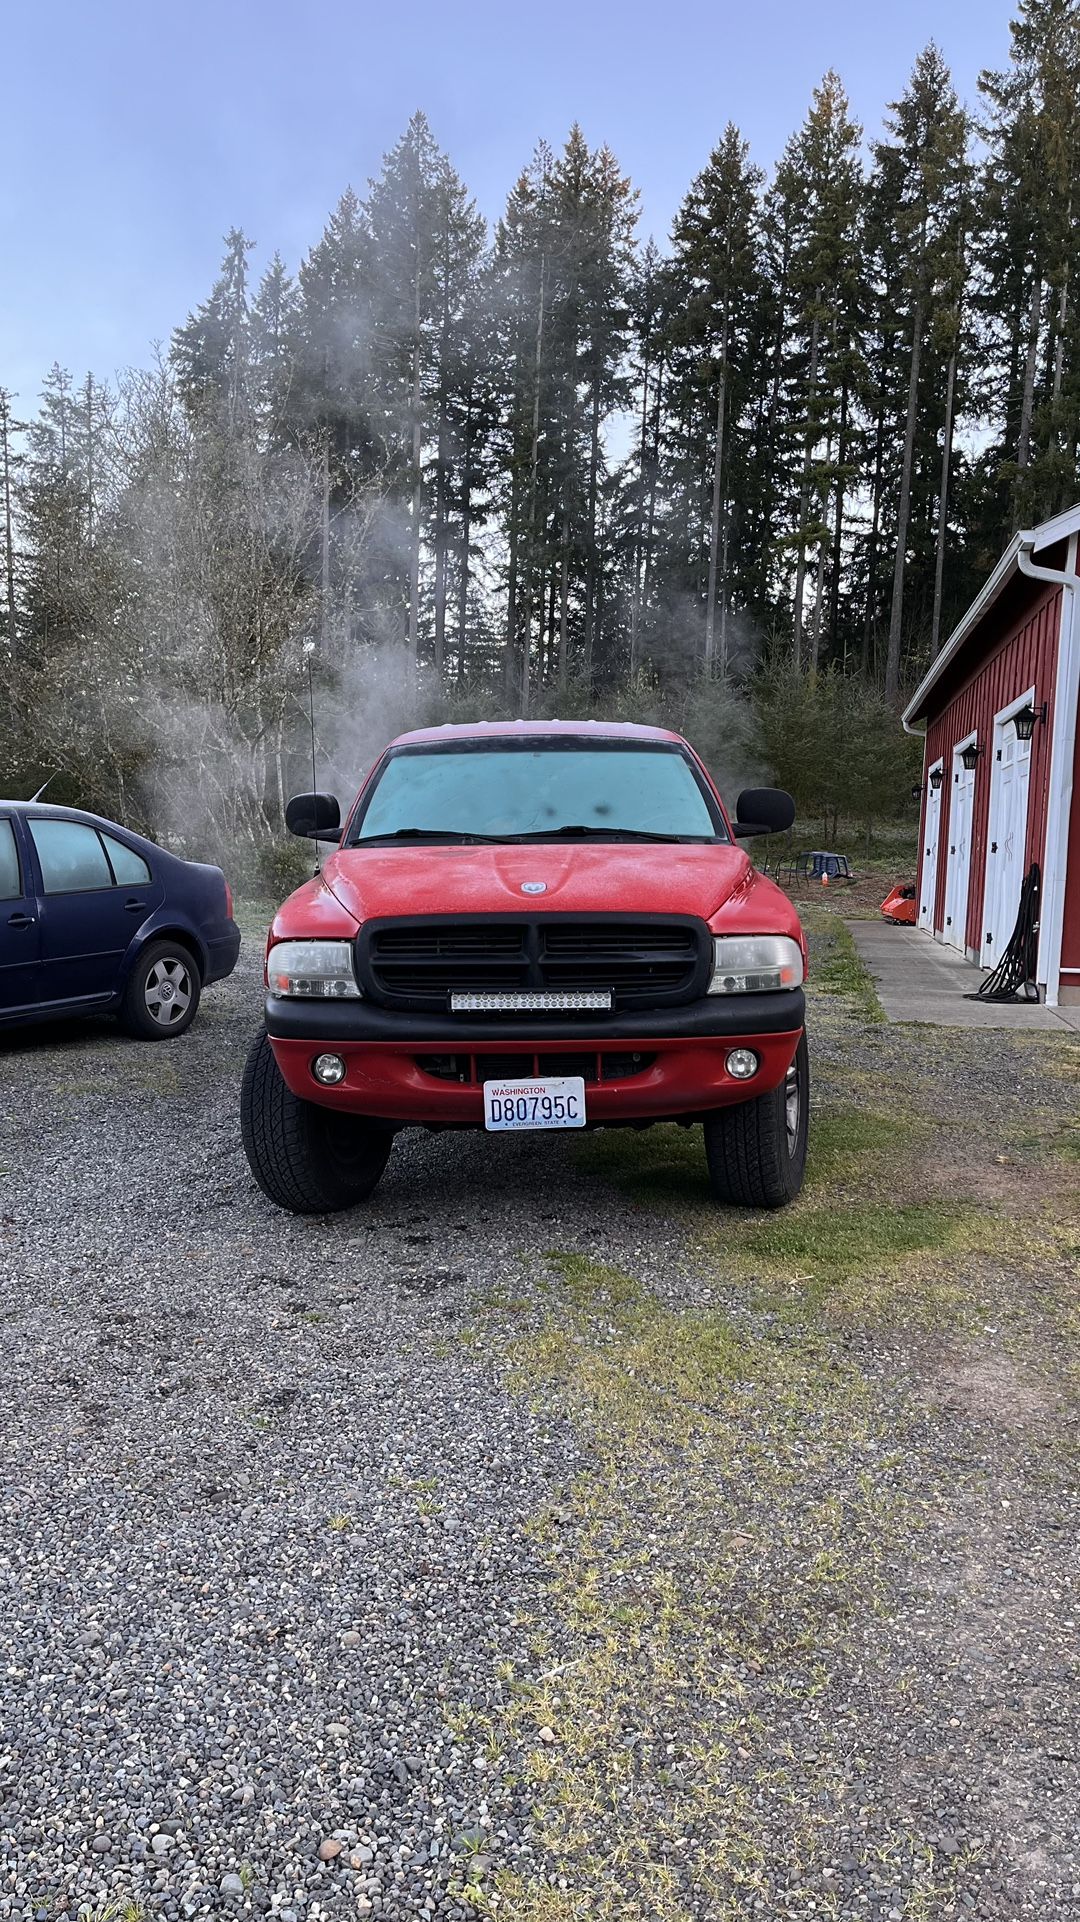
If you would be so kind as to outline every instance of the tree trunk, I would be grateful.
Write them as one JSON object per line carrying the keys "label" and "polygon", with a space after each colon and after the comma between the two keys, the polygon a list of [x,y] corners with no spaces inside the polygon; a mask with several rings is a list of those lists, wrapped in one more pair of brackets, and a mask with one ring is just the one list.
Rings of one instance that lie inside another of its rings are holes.
{"label": "tree trunk", "polygon": [[5,572],[6,580],[7,643],[13,660],[18,660],[19,652],[16,619],[13,525],[11,486],[10,416],[7,395],[0,395],[0,456],[3,466]]}
{"label": "tree trunk", "polygon": [[923,297],[920,292],[914,311],[906,422],[897,518],[896,547],[884,694],[888,701],[896,701],[899,689],[904,587],[914,444],[916,424],[923,310]]}
{"label": "tree trunk", "polygon": [[658,358],[651,455],[650,460],[650,482],[642,588],[642,607],[648,603],[651,588],[659,475],[663,396],[663,384],[665,368],[662,348]]}
{"label": "tree trunk", "polygon": [[[413,352],[412,403],[413,414],[412,443],[413,490],[412,494],[409,610],[408,623],[408,646],[411,668],[415,674],[419,645],[419,594],[421,538],[422,480],[422,442],[420,416],[420,344],[417,336]],[[419,302],[419,288],[417,284],[417,305]]]}
{"label": "tree trunk", "polygon": [[324,656],[326,656],[330,613],[330,440],[329,429],[325,428],[323,432],[320,549],[320,636]]}
{"label": "tree trunk", "polygon": [[523,624],[521,670],[521,716],[527,719],[530,705],[531,673],[531,637],[536,565],[536,519],[539,473],[541,378],[545,317],[547,258],[545,251],[541,256],[534,357],[530,468],[528,538],[526,569],[525,617]]}
{"label": "tree trunk", "polygon": [[649,394],[651,369],[647,328],[643,355],[642,394],[638,457],[638,499],[635,534],[630,632],[630,677],[632,681],[636,671],[637,643],[641,609],[645,514]]}
{"label": "tree trunk", "polygon": [[803,469],[799,502],[799,541],[797,555],[793,616],[793,654],[796,664],[802,663],[803,603],[806,568],[806,544],[804,536],[809,505],[816,394],[819,338],[819,321],[816,315],[812,324],[807,399],[808,410]]}
{"label": "tree trunk", "polygon": [[876,664],[871,658],[871,633],[876,614],[877,578],[883,483],[884,449],[884,421],[886,394],[885,370],[892,351],[892,338],[883,342],[875,431],[875,447],[872,501],[871,528],[868,545],[866,602],[864,613],[862,656],[863,679],[869,679]]}
{"label": "tree trunk", "polygon": [[449,217],[448,212],[444,228],[443,269],[443,295],[440,334],[439,388],[435,517],[434,648],[435,677],[440,685],[444,671],[447,605],[449,448],[448,443],[448,367],[450,348],[450,260]]}
{"label": "tree trunk", "polygon": [[471,396],[467,402],[463,434],[461,495],[460,499],[461,527],[458,584],[458,649],[457,678],[459,686],[464,684],[467,671],[467,653],[468,593],[470,578],[470,556],[472,512],[472,477],[471,470],[473,435]]}
{"label": "tree trunk", "polygon": [[419,599],[421,540],[422,483],[421,367],[422,355],[421,314],[421,261],[420,196],[418,187],[414,215],[414,283],[411,403],[411,464],[413,473],[408,631],[407,641],[411,673],[415,676],[419,649]]}
{"label": "tree trunk", "polygon": [[955,340],[948,365],[939,507],[935,562],[935,581],[931,633],[931,660],[940,652],[943,585],[954,417],[956,371],[958,349]]}
{"label": "tree trunk", "polygon": [[[1043,284],[1041,274],[1036,272],[1033,282],[1028,321],[1028,333],[1017,447],[1016,464],[1020,474],[1029,466],[1031,433],[1038,352],[1041,329]],[[1019,525],[1019,504],[1014,497],[1013,530]]]}
{"label": "tree trunk", "polygon": [[[849,401],[848,383],[846,377],[842,385],[838,432],[836,490],[830,592],[830,612],[829,637],[834,656],[838,639],[842,564],[843,518],[846,495],[846,482],[847,432]],[[844,664],[847,665],[847,637],[845,633]]]}
{"label": "tree trunk", "polygon": [[586,565],[586,589],[583,637],[586,675],[591,686],[595,621],[595,604],[597,588],[596,552],[597,542],[597,511],[600,435],[600,382],[598,369],[594,375],[591,406],[590,466],[588,497],[587,552]]}
{"label": "tree trunk", "polygon": [[714,444],[705,637],[705,674],[711,678],[714,664],[716,596],[720,538],[727,374],[727,332],[726,323],[722,343]]}
{"label": "tree trunk", "polygon": [[730,523],[730,515],[724,518],[721,561],[720,588],[719,663],[721,678],[726,677],[729,663],[728,632],[728,562]]}
{"label": "tree trunk", "polygon": [[568,683],[568,603],[570,556],[570,520],[569,501],[564,498],[560,545],[560,586],[559,609],[558,666],[557,676],[560,695],[565,695]]}
{"label": "tree trunk", "polygon": [[93,376],[89,371],[86,378],[86,426],[87,500],[86,504],[87,518],[87,546],[92,549],[94,535],[94,517],[96,477],[95,460],[96,447],[95,442],[94,395]]}
{"label": "tree trunk", "polygon": [[811,676],[816,677],[818,671],[820,656],[826,551],[824,542],[820,541],[815,570],[815,597],[811,639]]}

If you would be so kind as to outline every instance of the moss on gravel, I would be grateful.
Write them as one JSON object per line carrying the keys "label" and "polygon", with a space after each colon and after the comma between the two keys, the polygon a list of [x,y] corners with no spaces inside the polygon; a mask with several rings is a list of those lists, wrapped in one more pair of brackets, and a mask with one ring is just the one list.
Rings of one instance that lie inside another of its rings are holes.
{"label": "moss on gravel", "polygon": [[755,1335],[721,1312],[671,1310],[626,1272],[557,1249],[545,1258],[555,1280],[541,1325],[507,1342],[506,1359],[519,1391],[571,1414],[590,1450],[592,1466],[529,1530],[547,1564],[552,1618],[538,1623],[533,1670],[505,1675],[505,1711],[466,1717],[470,1740],[511,1758],[535,1797],[537,1822],[559,1886],[502,1875],[488,1894],[474,1884],[472,1900],[529,1922],[565,1922],[582,1915],[673,1922],[691,1914],[742,1916],[774,1878],[777,1823],[784,1830],[788,1869],[810,1861],[844,1770],[830,1737],[823,1732],[811,1770],[819,1802],[804,1790],[804,1758],[795,1756],[785,1723],[791,1707],[813,1702],[827,1687],[831,1655],[850,1617],[878,1607],[884,1567],[910,1506],[898,1493],[897,1455],[865,1377],[817,1342]]}

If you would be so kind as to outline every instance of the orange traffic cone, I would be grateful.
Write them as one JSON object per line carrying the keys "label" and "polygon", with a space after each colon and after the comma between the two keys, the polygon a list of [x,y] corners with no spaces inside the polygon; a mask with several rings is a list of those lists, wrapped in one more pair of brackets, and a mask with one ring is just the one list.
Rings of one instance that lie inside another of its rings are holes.
{"label": "orange traffic cone", "polygon": [[821,876],[821,885],[824,887],[829,885],[829,876],[827,872],[823,872]]}

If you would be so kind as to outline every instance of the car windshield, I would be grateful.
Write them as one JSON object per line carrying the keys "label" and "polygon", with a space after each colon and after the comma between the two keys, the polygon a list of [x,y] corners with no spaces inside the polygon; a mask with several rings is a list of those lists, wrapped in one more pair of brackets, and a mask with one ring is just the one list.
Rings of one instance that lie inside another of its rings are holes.
{"label": "car windshield", "polygon": [[451,742],[392,750],[364,801],[349,836],[349,845],[396,839],[418,842],[558,840],[727,841],[722,819],[685,749],[666,742],[536,738]]}

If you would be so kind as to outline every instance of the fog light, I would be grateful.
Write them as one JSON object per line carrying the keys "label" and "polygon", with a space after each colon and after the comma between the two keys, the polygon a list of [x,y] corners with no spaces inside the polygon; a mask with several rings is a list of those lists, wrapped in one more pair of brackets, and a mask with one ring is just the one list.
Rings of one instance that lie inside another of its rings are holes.
{"label": "fog light", "polygon": [[335,1086],[345,1079],[346,1064],[338,1054],[325,1053],[318,1056],[313,1063],[313,1075],[324,1086]]}
{"label": "fog light", "polygon": [[759,1065],[759,1059],[752,1050],[745,1048],[736,1048],[729,1052],[726,1058],[727,1071],[734,1079],[747,1080],[755,1074]]}

